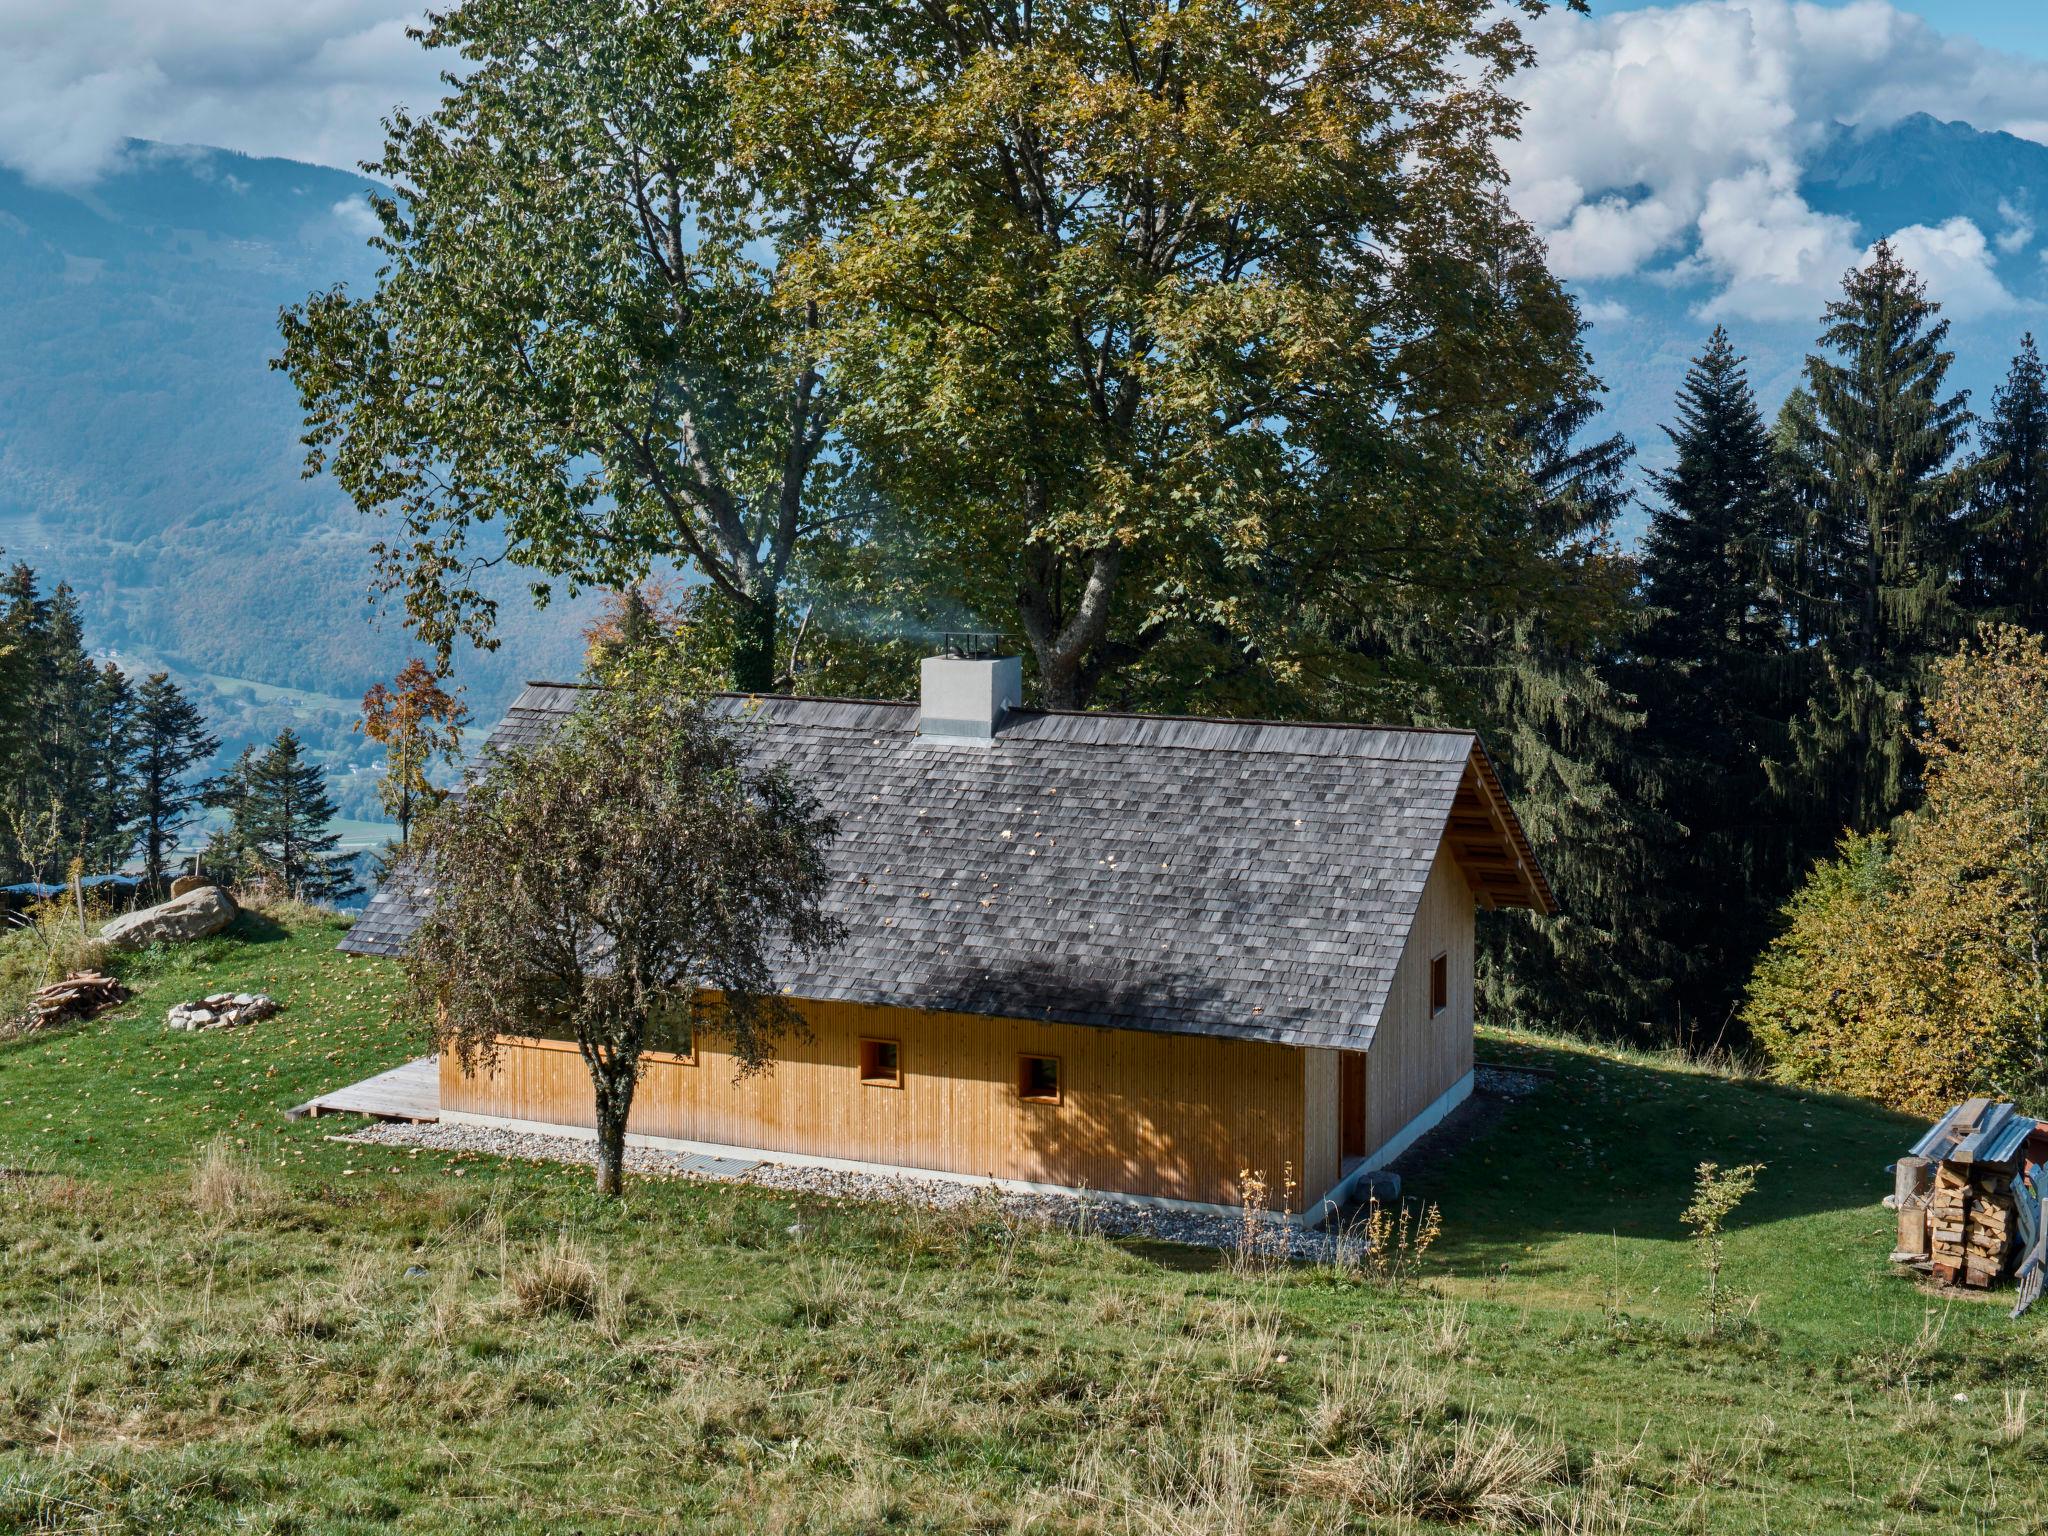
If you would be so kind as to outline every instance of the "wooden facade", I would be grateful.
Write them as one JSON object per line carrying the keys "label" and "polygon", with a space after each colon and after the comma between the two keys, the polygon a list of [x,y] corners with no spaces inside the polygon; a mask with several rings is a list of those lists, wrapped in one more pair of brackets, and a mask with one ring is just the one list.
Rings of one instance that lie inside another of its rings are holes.
{"label": "wooden facade", "polygon": [[[735,1082],[733,1060],[709,1036],[700,1040],[694,1059],[652,1055],[638,1089],[628,1130],[647,1136],[865,1163],[1219,1204],[1238,1204],[1242,1170],[1262,1172],[1278,1205],[1284,1170],[1304,1168],[1301,1050],[1265,1042],[1042,1023],[840,1003],[803,1002],[813,1040],[782,1042],[771,1072]],[[442,1057],[441,1112],[591,1128],[593,1091],[576,1047],[551,1040],[501,1045],[496,1072],[467,1077],[451,1055]],[[1058,1061],[1059,1102],[1031,1102],[1020,1094],[1019,1061],[1028,1054]],[[861,1082],[862,1040],[894,1041],[901,1086]]]}
{"label": "wooden facade", "polygon": [[[1364,1054],[1246,1040],[1035,1022],[834,1002],[801,1002],[813,1039],[782,1043],[771,1071],[736,1081],[733,1060],[711,1036],[702,1037],[692,1057],[651,1052],[630,1123],[632,1133],[672,1140],[1222,1205],[1242,1203],[1241,1172],[1260,1172],[1277,1207],[1291,1170],[1299,1210],[1333,1188],[1357,1159],[1381,1148],[1472,1069],[1473,894],[1456,861],[1445,851],[1435,861],[1372,1048]],[[558,1040],[505,1041],[494,1071],[467,1076],[450,1055],[441,1059],[441,1112],[589,1128],[594,1122],[588,1073],[574,1046]],[[1057,1061],[1058,1102],[1028,1098],[1019,1063],[1029,1055]],[[1446,1007],[1431,1011],[1431,962],[1443,956],[1450,983]]]}

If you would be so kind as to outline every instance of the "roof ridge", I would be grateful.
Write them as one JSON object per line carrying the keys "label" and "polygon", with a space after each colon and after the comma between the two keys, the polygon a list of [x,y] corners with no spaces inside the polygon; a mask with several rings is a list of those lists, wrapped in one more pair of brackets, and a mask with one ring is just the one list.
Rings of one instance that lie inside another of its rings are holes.
{"label": "roof ridge", "polygon": [[[1295,729],[1388,732],[1420,735],[1480,737],[1474,727],[1409,725],[1352,720],[1338,721],[1101,710],[1063,709],[1018,705],[1010,713],[1042,717],[1120,720]],[[719,690],[706,697],[721,699],[874,706],[919,710],[917,701],[854,695],[815,695],[733,690]],[[525,687],[602,691],[608,684],[527,680]]]}

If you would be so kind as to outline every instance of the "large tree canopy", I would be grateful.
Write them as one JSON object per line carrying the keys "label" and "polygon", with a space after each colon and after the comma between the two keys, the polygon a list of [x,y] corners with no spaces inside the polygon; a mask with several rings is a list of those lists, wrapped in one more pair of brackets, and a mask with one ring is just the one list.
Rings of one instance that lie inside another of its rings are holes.
{"label": "large tree canopy", "polygon": [[1296,641],[1286,633],[1325,577],[1382,598],[1434,588],[1515,590],[1547,575],[1555,550],[1539,529],[1470,514],[1500,489],[1501,447],[1516,420],[1587,388],[1572,309],[1504,200],[1493,145],[1516,121],[1502,81],[1529,58],[1516,26],[1486,0],[1230,4],[733,0],[750,40],[736,95],[742,152],[789,200],[860,177],[864,195],[805,252],[798,289],[832,317],[833,373],[848,403],[845,421],[920,557],[915,579],[942,587],[985,623],[1022,626],[1048,703],[1086,704],[1109,677],[1166,645],[1196,642],[1282,666]]}
{"label": "large tree canopy", "polygon": [[786,201],[739,168],[732,152],[722,29],[711,25],[705,0],[471,0],[429,18],[421,42],[462,55],[459,83],[430,116],[394,115],[382,159],[368,167],[396,190],[377,204],[385,264],[374,294],[322,293],[283,315],[283,367],[294,376],[308,417],[308,473],[329,469],[364,510],[395,515],[404,531],[381,545],[381,587],[403,593],[413,628],[443,656],[463,633],[488,645],[494,611],[473,580],[477,560],[503,557],[574,584],[626,587],[662,561],[691,563],[735,611],[734,681],[745,688],[769,687],[780,588],[808,541],[841,524],[845,456],[831,445],[837,398],[821,365],[817,302],[787,294],[780,255],[820,233],[819,175]]}

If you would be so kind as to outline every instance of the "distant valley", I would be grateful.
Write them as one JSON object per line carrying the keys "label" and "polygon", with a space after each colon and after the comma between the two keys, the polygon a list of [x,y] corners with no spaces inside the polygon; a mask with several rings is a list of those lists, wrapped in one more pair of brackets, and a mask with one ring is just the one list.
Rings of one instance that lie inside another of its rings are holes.
{"label": "distant valley", "polygon": [[[364,593],[375,527],[330,484],[301,480],[298,411],[288,379],[270,371],[279,308],[320,287],[373,280],[366,179],[342,171],[220,152],[132,143],[115,172],[79,193],[41,188],[0,172],[0,547],[35,566],[47,585],[67,579],[81,595],[93,647],[174,671],[219,721],[232,749],[290,719],[341,775],[378,755],[348,729],[363,689],[395,671],[409,649],[394,615],[372,624]],[[533,615],[516,580],[508,580],[505,649],[459,660],[474,712],[488,720],[527,674],[574,672],[581,654],[580,619],[572,607]]]}

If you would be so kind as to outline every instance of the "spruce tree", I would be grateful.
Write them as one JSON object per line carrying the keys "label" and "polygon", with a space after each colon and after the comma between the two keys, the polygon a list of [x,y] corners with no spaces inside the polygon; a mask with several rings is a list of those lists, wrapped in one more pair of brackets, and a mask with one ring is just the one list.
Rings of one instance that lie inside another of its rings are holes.
{"label": "spruce tree", "polygon": [[207,762],[219,748],[219,739],[208,732],[203,715],[163,670],[148,675],[137,692],[134,731],[134,757],[139,827],[146,881],[152,890],[160,887],[179,831],[193,810],[205,802],[210,786],[190,777],[191,771]]}
{"label": "spruce tree", "polygon": [[326,830],[337,811],[326,791],[324,770],[306,759],[297,734],[288,727],[279,733],[271,748],[249,764],[237,811],[240,828],[255,875],[273,884],[290,900],[330,901],[358,893],[352,856],[337,852],[340,835]]}
{"label": "spruce tree", "polygon": [[1786,696],[1788,647],[1781,603],[1770,583],[1771,552],[1782,543],[1788,506],[1776,473],[1770,437],[1731,339],[1718,326],[1686,375],[1669,435],[1677,455],[1673,466],[1650,477],[1659,497],[1643,541],[1641,592],[1647,617],[1631,677],[1646,720],[1643,741],[1684,835],[1656,883],[1685,893],[1679,914],[1685,930],[1668,935],[1686,962],[1674,1002],[1686,1013],[1677,1030],[1689,1038],[1701,1027],[1718,1032],[1731,1016],[1750,961],[1800,866],[1799,847],[1770,809],[1773,793],[1765,762],[1783,755],[1792,700]]}
{"label": "spruce tree", "polygon": [[1798,779],[1815,828],[1873,830],[1902,810],[1915,792],[1911,736],[1921,723],[1921,694],[1931,660],[1958,640],[1968,625],[1956,578],[1973,470],[1958,459],[1970,420],[1966,394],[1944,392],[1953,353],[1943,347],[1950,328],[1919,278],[1881,241],[1867,264],[1846,274],[1842,296],[1828,305],[1820,352],[1805,363],[1811,407],[1788,417],[1789,467],[1805,515],[1791,581],[1817,644],[1818,677],[1791,734]]}
{"label": "spruce tree", "polygon": [[1984,424],[1968,540],[1963,559],[1964,601],[1981,615],[2016,623],[2039,634],[2048,630],[2048,379],[2031,334],[2027,334],[2004,383],[1994,394],[1992,411]]}
{"label": "spruce tree", "polygon": [[[1624,613],[1609,630],[1564,635],[1526,614],[1509,614],[1484,626],[1461,659],[1471,696],[1457,723],[1481,725],[1530,840],[1561,901],[1561,914],[1547,919],[1522,912],[1484,913],[1479,932],[1479,1006],[1492,1019],[1537,1019],[1574,1031],[1669,1041],[1678,1024],[1687,973],[1681,893],[1662,881],[1682,830],[1667,808],[1668,793],[1642,734],[1643,716],[1632,693],[1623,644],[1636,620]],[[1522,428],[1529,485],[1560,540],[1605,532],[1628,505],[1627,467],[1634,449],[1621,437],[1579,441],[1596,408],[1588,398],[1567,403]]]}
{"label": "spruce tree", "polygon": [[87,869],[94,872],[117,871],[135,849],[140,798],[135,749],[136,693],[120,669],[108,662],[95,673],[85,696],[78,747],[76,775],[80,782],[77,847]]}
{"label": "spruce tree", "polygon": [[224,812],[226,817],[212,828],[200,857],[202,867],[215,879],[233,886],[254,875],[254,823],[251,790],[258,753],[252,744],[244,747],[226,769],[201,785],[201,803],[208,808]]}

